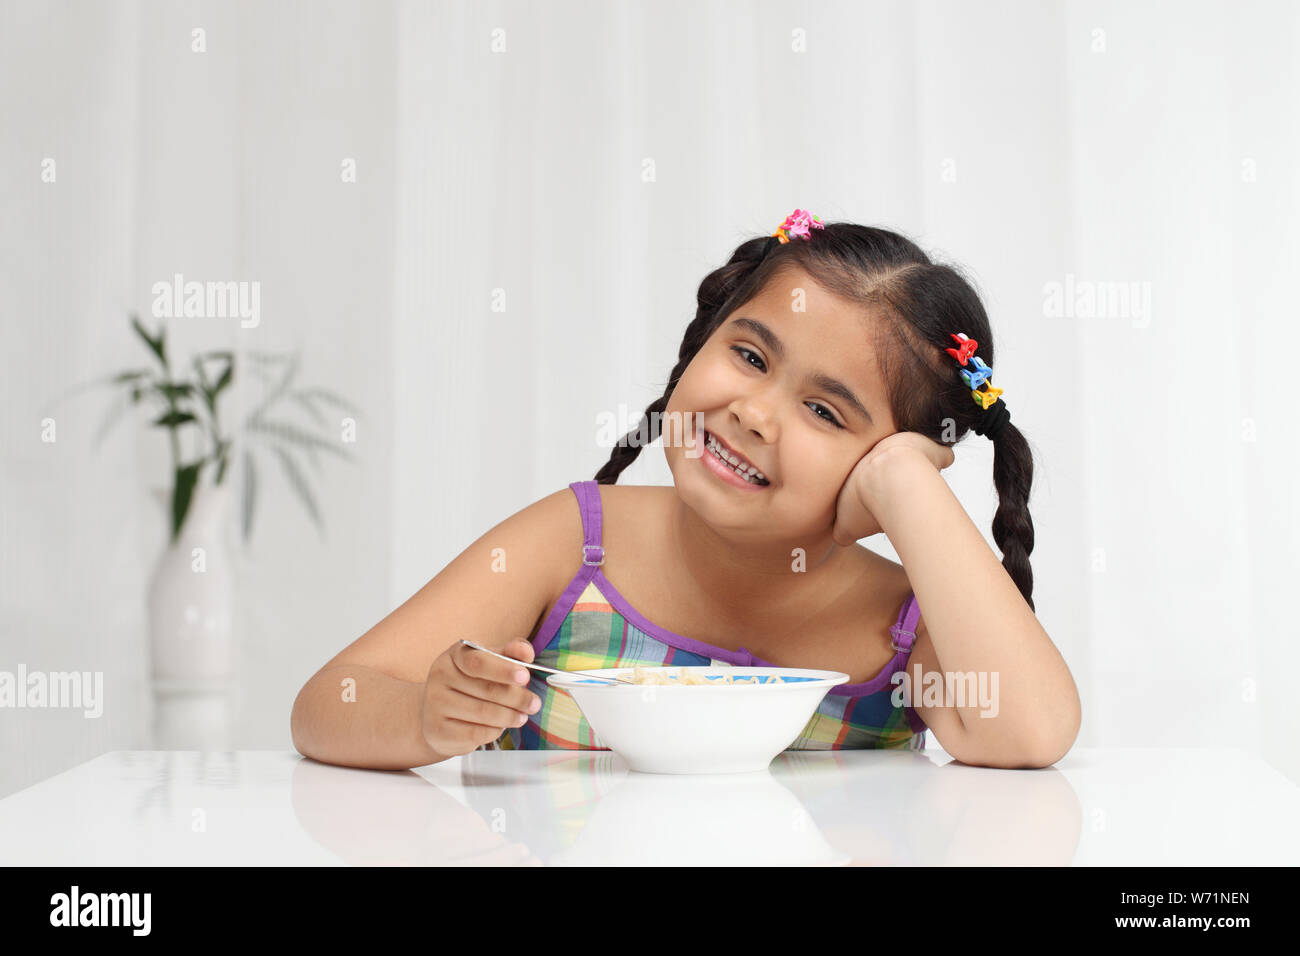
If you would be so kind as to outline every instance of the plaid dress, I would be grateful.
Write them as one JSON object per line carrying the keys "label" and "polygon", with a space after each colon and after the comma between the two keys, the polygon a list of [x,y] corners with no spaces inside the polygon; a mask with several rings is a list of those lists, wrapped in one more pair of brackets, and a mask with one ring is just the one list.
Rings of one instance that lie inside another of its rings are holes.
{"label": "plaid dress", "polygon": [[[573,670],[641,666],[779,666],[755,657],[748,649],[727,650],[669,632],[653,624],[628,603],[603,574],[604,550],[601,544],[601,501],[596,481],[570,483],[579,501],[584,531],[583,563],[533,640],[535,663],[561,670]],[[925,724],[912,707],[893,705],[891,676],[906,667],[920,613],[914,595],[910,595],[891,630],[896,656],[870,681],[832,687],[789,750],[825,750],[881,748],[919,750],[925,748]],[[541,699],[543,706],[520,727],[505,728],[499,739],[478,749],[533,749],[608,750],[596,736],[571,695],[546,683],[546,674],[530,671],[529,689]]]}

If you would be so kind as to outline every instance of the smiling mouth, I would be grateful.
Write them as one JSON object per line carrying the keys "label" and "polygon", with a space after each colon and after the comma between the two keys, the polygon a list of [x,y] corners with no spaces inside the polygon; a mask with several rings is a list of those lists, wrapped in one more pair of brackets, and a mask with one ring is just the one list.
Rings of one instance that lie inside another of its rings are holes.
{"label": "smiling mouth", "polygon": [[744,479],[755,485],[766,486],[770,484],[769,479],[760,471],[756,467],[746,463],[725,449],[712,433],[705,430],[704,435],[706,452],[712,455],[725,466]]}

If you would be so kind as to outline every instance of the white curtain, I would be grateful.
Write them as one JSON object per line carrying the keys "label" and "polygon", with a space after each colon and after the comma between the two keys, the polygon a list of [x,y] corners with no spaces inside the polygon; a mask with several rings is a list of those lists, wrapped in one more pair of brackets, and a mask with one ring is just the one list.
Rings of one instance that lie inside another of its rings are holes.
{"label": "white curtain", "polygon": [[[279,2],[0,2],[0,321],[3,325],[0,511],[0,670],[101,672],[103,715],[92,720],[73,710],[0,709],[0,796],[109,751],[153,748],[146,593],[168,530],[150,488],[170,486],[167,438],[141,414],[116,426],[93,452],[111,392],[73,389],[94,379],[152,363],[127,322],[131,310],[154,328],[152,284],[178,273],[196,281],[258,281],[261,289],[260,325],[205,319],[166,319],[170,351],[184,364],[196,350],[233,348],[243,359],[221,413],[233,425],[260,395],[245,359],[251,350],[301,354],[300,386],[329,388],[360,407],[350,463],[322,454],[320,470],[305,466],[325,531],[318,532],[273,456],[263,454],[252,537],[244,544],[232,513],[227,543],[236,557],[234,631],[237,668],[230,748],[290,750],[289,713],[297,691],[316,668],[387,612],[392,434],[393,169],[395,8],[390,4]],[[276,417],[318,431],[300,409]],[[42,442],[44,419],[55,420],[57,441]],[[55,160],[56,180],[41,180],[45,158]],[[342,179],[345,160],[353,160],[355,182]],[[230,479],[242,493],[242,470],[233,467]]]}
{"label": "white curtain", "polygon": [[[410,2],[399,5],[397,317],[393,352],[397,386],[392,603],[400,602],[494,523],[547,493],[592,476],[609,454],[595,442],[597,415],[638,414],[663,391],[702,278],[748,236],[769,233],[792,208],[897,229],[970,274],[991,315],[1008,405],[1037,452],[1033,497],[1035,597],[1040,619],[1070,664],[1084,702],[1079,746],[1247,746],[1300,781],[1299,723],[1286,680],[1300,662],[1282,595],[1300,567],[1288,406],[1281,394],[1293,379],[1282,325],[1295,311],[1283,296],[1297,261],[1297,8],[1287,3],[689,3],[483,3],[449,6]],[[945,476],[992,546],[991,446],[974,435]],[[659,447],[646,450],[620,481],[666,485],[671,479]],[[869,544],[896,559],[886,540]]]}
{"label": "white curtain", "polygon": [[[148,312],[150,283],[173,273],[261,281],[264,319],[256,337],[174,323],[176,347],[302,349],[304,376],[362,405],[355,463],[325,468],[316,487],[327,534],[322,540],[279,475],[269,472],[254,541],[239,551],[240,748],[289,748],[288,708],[302,682],[501,519],[601,466],[600,416],[636,418],[662,391],[703,277],[748,236],[769,233],[791,208],[896,229],[967,272],[986,302],[998,343],[998,383],[1036,452],[1034,592],[1040,618],[1071,666],[1084,702],[1080,746],[1248,747],[1300,782],[1299,720],[1285,680],[1300,664],[1283,598],[1300,567],[1288,406],[1281,395],[1292,383],[1286,288],[1299,258],[1300,135],[1295,110],[1300,13],[1289,3],[780,3],[748,2],[42,3],[1,0],[0,317],[4,329],[0,518],[0,668],[103,670],[107,702],[100,722],[53,712],[0,713],[1,795],[108,750],[149,747],[144,592],[165,531],[147,491],[165,476],[166,444],[139,425],[123,425],[91,455],[101,404],[58,405],[58,443],[40,442],[40,422],[69,385],[140,363],[124,315]],[[991,544],[991,446],[973,435],[945,476]],[[621,477],[625,484],[668,484],[661,448],[650,448]],[[42,158],[58,159],[58,185],[40,182]],[[357,182],[340,182],[340,163],[356,160]],[[206,53],[192,52],[194,28],[206,30]]]}

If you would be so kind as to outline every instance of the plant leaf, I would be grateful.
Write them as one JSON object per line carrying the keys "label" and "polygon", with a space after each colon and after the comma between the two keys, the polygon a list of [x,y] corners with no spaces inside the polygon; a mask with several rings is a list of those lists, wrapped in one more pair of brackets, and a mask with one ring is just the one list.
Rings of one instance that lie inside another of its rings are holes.
{"label": "plant leaf", "polygon": [[249,421],[258,419],[287,389],[297,372],[299,364],[299,356],[296,352],[289,360],[289,365],[280,381],[273,387],[268,395],[263,401],[249,416]]}
{"label": "plant leaf", "polygon": [[223,481],[229,462],[228,453],[231,442],[223,439],[218,442],[210,458],[217,464],[217,472],[215,478],[215,484],[220,485]]}
{"label": "plant leaf", "polygon": [[97,453],[104,439],[116,424],[126,417],[123,413],[132,399],[125,390],[115,397],[113,404],[109,407],[100,423],[91,449]]}
{"label": "plant leaf", "polygon": [[177,469],[173,497],[172,513],[173,517],[172,538],[174,542],[184,522],[203,462],[199,461]]}
{"label": "plant leaf", "polygon": [[328,451],[345,459],[351,460],[351,455],[328,440],[301,430],[295,426],[279,422],[268,422],[256,421],[247,426],[250,431],[271,435],[301,446],[306,446]]}
{"label": "plant leaf", "polygon": [[103,376],[92,380],[74,385],[64,391],[53,399],[53,406],[57,406],[74,395],[87,391],[99,388],[124,383],[115,382],[113,376]]}
{"label": "plant leaf", "polygon": [[138,370],[120,373],[109,380],[113,384],[121,384],[132,381],[142,377],[147,377],[153,373],[149,370]]}
{"label": "plant leaf", "polygon": [[168,411],[151,424],[155,426],[172,426],[196,421],[195,416],[187,412],[175,411]]}
{"label": "plant leaf", "polygon": [[267,404],[276,399],[287,390],[292,381],[297,374],[300,366],[300,354],[296,352],[292,355],[283,377]]}
{"label": "plant leaf", "polygon": [[170,410],[170,406],[166,399],[158,393],[157,389],[152,385],[143,388],[135,385],[132,389],[131,398],[133,404],[138,402],[142,397],[157,403],[159,411],[166,411]]}
{"label": "plant leaf", "polygon": [[311,399],[300,392],[291,393],[291,397],[307,410],[317,424],[324,428],[329,427],[329,421],[324,415],[313,403]]}
{"label": "plant leaf", "polygon": [[156,339],[148,333],[139,321],[137,315],[131,314],[131,323],[137,332],[157,357],[161,363],[166,364],[165,353],[165,346],[161,332]]}
{"label": "plant leaf", "polygon": [[360,414],[359,408],[346,399],[329,390],[319,387],[300,390],[297,394],[309,398],[317,398],[354,414]]}
{"label": "plant leaf", "polygon": [[317,506],[306,480],[297,464],[284,449],[278,446],[272,446],[272,450],[279,457],[291,486],[303,502],[317,528],[323,533],[323,528]]}
{"label": "plant leaf", "polygon": [[[234,359],[232,353],[228,351],[216,351],[193,357],[193,364],[198,374],[204,392],[211,392],[214,397],[225,387],[230,383],[233,375]],[[226,363],[218,376],[215,385],[209,383],[205,361],[222,360]]]}
{"label": "plant leaf", "polygon": [[212,389],[208,382],[204,368],[201,361],[195,357],[193,364],[200,382],[199,387],[204,406],[207,408],[209,415],[215,419],[215,407],[214,394]]}
{"label": "plant leaf", "polygon": [[194,385],[190,383],[185,382],[181,383],[158,383],[155,387],[163,396],[174,399],[185,397],[191,397],[194,393]]}
{"label": "plant leaf", "polygon": [[241,518],[243,538],[247,542],[251,534],[252,525],[256,501],[257,485],[256,470],[251,452],[246,451],[243,456],[244,462],[244,489]]}

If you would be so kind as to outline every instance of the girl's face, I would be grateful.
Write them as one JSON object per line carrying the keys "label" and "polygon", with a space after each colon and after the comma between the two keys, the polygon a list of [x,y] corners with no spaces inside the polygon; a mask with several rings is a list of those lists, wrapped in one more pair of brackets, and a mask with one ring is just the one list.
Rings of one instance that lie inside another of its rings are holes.
{"label": "girl's face", "polygon": [[[837,496],[854,466],[879,440],[896,431],[868,335],[867,319],[861,308],[824,290],[804,271],[792,265],[774,276],[756,298],[734,310],[691,361],[670,397],[663,426],[665,454],[679,495],[696,511],[708,515],[711,525],[753,529],[760,522],[769,534],[821,533],[833,526]],[[768,478],[767,486],[735,486],[711,470],[701,425]]]}

